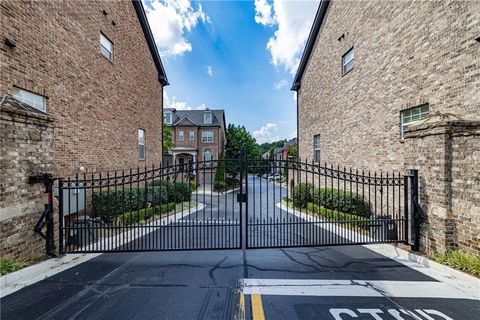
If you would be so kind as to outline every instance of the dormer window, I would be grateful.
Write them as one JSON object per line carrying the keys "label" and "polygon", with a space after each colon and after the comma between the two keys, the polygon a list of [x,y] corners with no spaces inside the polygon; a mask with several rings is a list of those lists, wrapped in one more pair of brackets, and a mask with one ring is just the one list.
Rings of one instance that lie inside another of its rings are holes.
{"label": "dormer window", "polygon": [[171,125],[172,123],[172,114],[170,112],[166,112],[164,115],[164,119],[165,123]]}
{"label": "dormer window", "polygon": [[204,123],[207,124],[212,124],[212,115],[211,111],[206,111],[204,114]]}

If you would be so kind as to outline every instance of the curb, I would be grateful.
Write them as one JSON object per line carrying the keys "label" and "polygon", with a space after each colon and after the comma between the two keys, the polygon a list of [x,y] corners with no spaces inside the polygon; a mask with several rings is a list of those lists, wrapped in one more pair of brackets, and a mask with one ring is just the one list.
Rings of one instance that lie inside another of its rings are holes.
{"label": "curb", "polygon": [[[68,254],[58,258],[53,258],[8,274],[0,277],[0,299],[23,288],[48,278],[56,274],[83,263],[103,254],[104,253],[83,253],[79,254]],[[203,203],[198,202],[197,210],[189,212],[192,213],[201,210],[206,207]],[[178,220],[186,210],[181,212],[176,213],[172,221]],[[169,217],[165,217],[164,219],[169,219]],[[134,240],[133,237],[130,241]]]}

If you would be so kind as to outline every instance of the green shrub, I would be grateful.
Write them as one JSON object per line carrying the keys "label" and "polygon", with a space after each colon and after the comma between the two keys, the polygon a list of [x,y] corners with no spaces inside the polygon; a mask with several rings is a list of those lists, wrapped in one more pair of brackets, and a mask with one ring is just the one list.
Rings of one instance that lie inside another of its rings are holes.
{"label": "green shrub", "polygon": [[192,180],[190,181],[189,182],[190,186],[190,190],[193,191],[195,191],[198,187],[198,183],[197,185],[196,181]]}
{"label": "green shrub", "polygon": [[159,190],[160,195],[165,194],[166,191],[166,197],[163,203],[168,203],[173,202],[180,203],[186,201],[191,201],[191,191],[192,193],[191,184],[192,180],[188,183],[184,182],[176,182],[164,180],[159,180],[157,181],[153,181],[150,185],[150,187],[161,187]]}
{"label": "green shrub", "polygon": [[223,191],[227,189],[227,183],[223,181],[215,181],[214,184],[214,189],[218,191]]}
{"label": "green shrub", "polygon": [[167,203],[169,204],[164,204],[154,207],[141,209],[137,211],[126,212],[117,216],[115,220],[118,225],[131,225],[136,224],[142,222],[151,218],[155,215],[162,215],[171,211],[175,210],[177,204],[173,203]]}
{"label": "green shrub", "polygon": [[0,275],[4,275],[21,269],[27,266],[28,264],[27,262],[19,260],[10,259],[6,259],[2,258],[0,261]]}
{"label": "green shrub", "polygon": [[101,218],[104,222],[108,223],[112,222],[115,216],[123,212],[145,208],[144,193],[142,189],[134,188],[132,189],[103,191],[94,192],[92,196],[92,211],[91,216]]}
{"label": "green shrub", "polygon": [[329,209],[322,207],[312,203],[308,203],[307,206],[307,211],[319,215],[330,218],[334,220],[349,221],[363,221],[366,223],[370,222],[367,218],[356,215],[349,214]]}
{"label": "green shrub", "polygon": [[432,259],[437,262],[465,272],[473,275],[480,278],[480,255],[476,254],[472,254],[457,250],[453,250],[442,254],[436,254],[432,256]]}
{"label": "green shrub", "polygon": [[313,202],[317,205],[319,205],[325,208],[334,210],[345,213],[368,218],[370,215],[370,207],[368,203],[360,196],[352,192],[339,190],[340,189],[319,188],[315,188],[313,195]]}
{"label": "green shrub", "polygon": [[309,202],[313,202],[313,200],[314,186],[310,183],[300,183],[293,188],[292,193],[292,198],[294,206],[305,208]]}

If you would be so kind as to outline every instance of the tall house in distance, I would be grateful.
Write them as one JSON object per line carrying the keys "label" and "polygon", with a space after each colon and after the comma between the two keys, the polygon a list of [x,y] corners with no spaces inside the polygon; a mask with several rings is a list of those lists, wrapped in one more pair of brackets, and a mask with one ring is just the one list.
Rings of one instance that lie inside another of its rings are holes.
{"label": "tall house in distance", "polygon": [[69,177],[77,173],[133,168],[160,164],[162,156],[162,140],[163,89],[168,83],[141,1],[90,1],[83,3],[75,1],[27,1],[5,0],[0,3],[2,39],[0,46],[1,60],[0,95],[17,100],[36,109],[52,121],[53,128],[53,175]]}
{"label": "tall house in distance", "polygon": [[298,130],[298,150],[300,159],[322,164],[345,166],[360,170],[381,171],[398,174],[408,173],[410,169],[417,169],[419,174],[419,199],[426,217],[422,230],[422,250],[432,252],[458,248],[475,253],[480,253],[480,84],[480,66],[479,1],[333,1],[321,0],[292,88],[297,92]]}

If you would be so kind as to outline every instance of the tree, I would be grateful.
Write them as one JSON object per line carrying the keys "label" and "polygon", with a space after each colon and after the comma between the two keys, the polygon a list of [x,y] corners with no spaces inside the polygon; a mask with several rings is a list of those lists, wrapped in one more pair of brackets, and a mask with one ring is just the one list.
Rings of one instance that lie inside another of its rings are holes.
{"label": "tree", "polygon": [[[256,160],[260,159],[260,151],[255,139],[251,135],[244,126],[236,126],[233,124],[229,124],[227,128],[226,135],[227,143],[225,148],[226,154],[226,159],[240,159],[242,154],[242,150],[245,150],[247,159]],[[234,177],[240,172],[240,161],[227,161],[226,172],[230,175]]]}
{"label": "tree", "polygon": [[219,191],[225,190],[226,188],[225,175],[226,171],[225,160],[223,152],[219,155],[218,164],[215,174],[214,183],[214,188]]}
{"label": "tree", "polygon": [[171,128],[164,122],[163,123],[163,152],[168,152],[173,146],[173,137]]}

